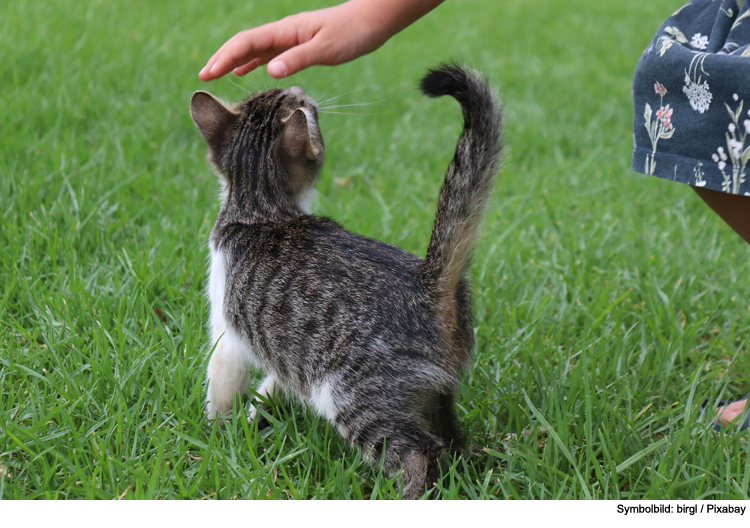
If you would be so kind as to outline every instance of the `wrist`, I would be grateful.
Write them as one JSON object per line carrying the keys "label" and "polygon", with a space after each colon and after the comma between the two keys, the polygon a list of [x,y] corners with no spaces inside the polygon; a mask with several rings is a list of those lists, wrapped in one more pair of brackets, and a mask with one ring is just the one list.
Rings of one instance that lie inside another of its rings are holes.
{"label": "wrist", "polygon": [[445,0],[350,0],[343,5],[353,10],[355,18],[366,21],[378,38],[382,40],[381,44],[422,17],[441,4]]}

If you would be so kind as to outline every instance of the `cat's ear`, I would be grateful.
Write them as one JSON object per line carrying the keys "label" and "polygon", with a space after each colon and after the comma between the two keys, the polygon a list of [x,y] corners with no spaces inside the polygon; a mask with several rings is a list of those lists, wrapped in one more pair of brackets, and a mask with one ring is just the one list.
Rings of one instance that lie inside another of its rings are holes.
{"label": "cat's ear", "polygon": [[238,116],[212,95],[207,92],[199,91],[193,94],[191,101],[190,110],[191,116],[198,127],[206,142],[213,153],[216,154],[220,151],[224,143],[231,133],[234,125]]}
{"label": "cat's ear", "polygon": [[302,109],[297,109],[287,118],[282,121],[284,128],[280,145],[286,155],[295,160],[304,160],[313,161],[317,160],[320,153],[319,148],[313,145],[311,134],[310,126],[307,115]]}

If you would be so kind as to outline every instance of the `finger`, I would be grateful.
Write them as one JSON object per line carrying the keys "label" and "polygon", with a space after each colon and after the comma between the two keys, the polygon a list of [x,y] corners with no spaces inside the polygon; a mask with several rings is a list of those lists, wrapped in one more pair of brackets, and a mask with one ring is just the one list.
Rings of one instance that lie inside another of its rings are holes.
{"label": "finger", "polygon": [[276,78],[283,78],[296,73],[310,66],[319,64],[321,55],[319,46],[314,39],[304,44],[296,46],[281,54],[272,60],[268,65],[267,70],[270,76]]}
{"label": "finger", "polygon": [[239,35],[238,33],[223,45],[214,53],[200,72],[198,77],[202,80],[207,81],[216,78],[212,75],[210,73],[217,62],[225,53],[228,47]]}
{"label": "finger", "polygon": [[252,71],[258,68],[262,64],[259,64],[257,59],[253,59],[253,60],[246,64],[242,66],[236,68],[231,71],[236,76],[243,76]]}
{"label": "finger", "polygon": [[251,61],[247,64],[236,68],[231,72],[237,76],[243,76],[250,72],[267,63],[271,58],[266,58],[264,59],[260,58],[256,58]]}
{"label": "finger", "polygon": [[244,75],[257,68],[266,64],[278,54],[272,51],[255,58],[247,64],[238,67],[231,71],[236,75],[240,76]]}
{"label": "finger", "polygon": [[274,56],[297,44],[296,32],[291,29],[287,19],[238,33],[225,43],[209,60],[198,76],[203,80],[212,80],[222,76],[231,71],[249,64],[254,59],[268,55]]}
{"label": "finger", "polygon": [[248,64],[254,59],[257,52],[254,43],[252,32],[253,30],[239,33],[226,42],[211,58],[199,74],[200,78],[205,81],[212,80],[220,77],[238,67]]}

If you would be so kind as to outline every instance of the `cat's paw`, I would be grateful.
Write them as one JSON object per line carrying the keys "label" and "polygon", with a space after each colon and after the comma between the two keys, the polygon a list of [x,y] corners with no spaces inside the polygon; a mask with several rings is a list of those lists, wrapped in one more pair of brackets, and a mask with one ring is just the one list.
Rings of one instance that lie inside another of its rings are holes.
{"label": "cat's paw", "polygon": [[268,419],[267,416],[259,412],[259,409],[255,405],[251,405],[251,406],[248,412],[248,419],[247,417],[248,424],[257,424],[258,431],[271,425],[271,423]]}
{"label": "cat's paw", "polygon": [[247,418],[248,424],[252,424],[252,423],[255,419],[257,415],[258,411],[255,405],[251,405],[249,410],[248,412],[248,416]]}
{"label": "cat's paw", "polygon": [[229,418],[224,418],[217,415],[215,415],[212,417],[208,414],[207,419],[209,425],[214,426],[221,426],[225,425],[226,422],[232,420]]}
{"label": "cat's paw", "polygon": [[224,413],[221,412],[217,406],[213,405],[209,400],[206,411],[206,414],[208,421],[211,425],[223,426],[226,422],[231,420],[231,418],[223,417]]}

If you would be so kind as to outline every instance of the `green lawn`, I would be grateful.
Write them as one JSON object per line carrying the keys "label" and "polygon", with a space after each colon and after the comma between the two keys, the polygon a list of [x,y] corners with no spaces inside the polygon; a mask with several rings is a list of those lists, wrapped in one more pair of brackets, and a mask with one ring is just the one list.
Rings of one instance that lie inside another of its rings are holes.
{"label": "green lawn", "polygon": [[329,155],[314,210],[337,219],[352,231],[393,243],[422,256],[426,248],[438,191],[462,124],[456,102],[419,95],[415,85],[426,69],[450,57],[474,65],[501,88],[506,106],[508,157],[486,218],[473,269],[478,349],[457,401],[469,444],[463,456],[447,460],[436,496],[447,498],[747,499],[750,482],[748,435],[719,435],[696,418],[705,397],[740,396],[750,390],[750,290],[750,250],[687,187],[630,172],[632,71],[657,27],[683,0],[596,1],[592,0],[452,0],[370,56],[337,68],[315,68],[278,83],[259,70],[244,78],[201,84],[196,75],[210,55],[236,31],[322,4],[313,0],[268,2],[12,0],[0,3],[0,346],[0,498],[396,498],[396,483],[368,465],[324,422],[298,404],[278,402],[265,412],[269,425],[259,427],[238,419],[221,428],[211,427],[203,417],[207,303],[203,295],[209,231],[218,208],[218,183],[205,161],[205,145],[188,114],[191,92],[204,88],[228,100],[242,99],[248,90],[298,84],[314,96],[344,95],[343,103],[375,103],[320,117]]}

